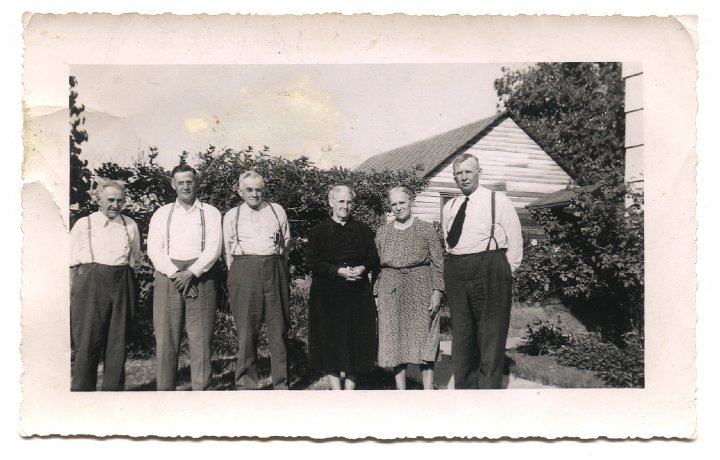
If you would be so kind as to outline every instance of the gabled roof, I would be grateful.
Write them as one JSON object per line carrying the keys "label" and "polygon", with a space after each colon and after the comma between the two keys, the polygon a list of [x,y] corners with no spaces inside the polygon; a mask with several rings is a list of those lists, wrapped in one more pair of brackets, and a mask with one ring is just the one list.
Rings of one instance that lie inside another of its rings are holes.
{"label": "gabled roof", "polygon": [[586,186],[578,187],[572,187],[554,192],[531,203],[526,206],[527,209],[551,208],[568,206],[571,202],[572,198],[579,192],[583,191],[584,192],[593,193],[601,187],[598,183]]}
{"label": "gabled roof", "polygon": [[509,116],[505,111],[497,114],[423,140],[382,153],[369,158],[354,169],[362,172],[392,170],[411,170],[418,165],[423,166],[423,175],[426,175],[439,166],[442,162],[462,149],[467,149],[485,135],[495,126]]}

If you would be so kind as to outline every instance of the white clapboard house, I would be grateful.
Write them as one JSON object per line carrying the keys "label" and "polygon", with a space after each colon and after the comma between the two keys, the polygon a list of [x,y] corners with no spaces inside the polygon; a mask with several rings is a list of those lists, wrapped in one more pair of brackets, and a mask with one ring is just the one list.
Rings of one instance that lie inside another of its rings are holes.
{"label": "white clapboard house", "polygon": [[525,241],[535,238],[544,238],[543,228],[530,218],[526,206],[541,198],[574,184],[570,177],[505,111],[441,134],[373,156],[358,166],[357,171],[412,170],[417,164],[423,167],[422,173],[429,181],[428,187],[416,197],[413,214],[426,221],[441,221],[442,206],[449,200],[461,193],[453,179],[452,160],[461,153],[471,153],[477,157],[482,168],[481,185],[504,194],[513,201],[521,221]]}

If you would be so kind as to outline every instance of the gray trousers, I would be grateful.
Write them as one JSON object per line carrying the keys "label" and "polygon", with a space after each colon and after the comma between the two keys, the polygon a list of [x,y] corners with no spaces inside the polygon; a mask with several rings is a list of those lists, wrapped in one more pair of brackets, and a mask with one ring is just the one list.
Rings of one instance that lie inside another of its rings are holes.
{"label": "gray trousers", "polygon": [[257,358],[257,349],[258,335],[263,318],[265,322],[271,357],[271,374],[274,389],[288,389],[287,334],[289,322],[289,286],[287,266],[283,257],[276,255],[263,256],[257,255],[240,255],[233,258],[227,281],[231,307],[237,331],[238,345],[238,353],[235,376],[236,389],[257,389],[258,383]]}
{"label": "gray trousers", "polygon": [[[190,368],[192,391],[209,389],[212,374],[211,363],[211,349],[217,304],[216,289],[216,282],[211,270],[200,277],[197,283],[198,297],[194,299],[184,298],[176,288],[172,280],[159,272],[155,272],[155,279],[153,305],[153,320],[156,342],[157,366],[156,370],[158,391],[172,391],[176,389],[178,360],[183,324],[187,332],[190,357]],[[190,262],[175,262],[181,270],[190,264]]]}

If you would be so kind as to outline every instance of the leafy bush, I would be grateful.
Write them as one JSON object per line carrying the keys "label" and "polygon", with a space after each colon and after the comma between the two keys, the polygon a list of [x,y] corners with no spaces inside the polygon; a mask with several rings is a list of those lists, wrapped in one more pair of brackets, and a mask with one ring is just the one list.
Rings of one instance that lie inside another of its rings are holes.
{"label": "leafy bush", "polygon": [[531,216],[543,226],[549,240],[526,246],[523,263],[516,272],[515,295],[520,301],[542,301],[557,294],[565,304],[594,322],[610,337],[617,337],[624,332],[643,328],[643,286],[644,252],[642,193],[626,188],[624,181],[624,85],[621,76],[621,63],[541,63],[518,70],[503,69],[503,76],[494,82],[500,103],[519,125],[581,186],[599,184],[600,188],[593,193],[579,191],[566,209],[531,210]]}
{"label": "leafy bush", "polygon": [[628,387],[644,387],[644,347],[642,333],[634,331],[624,334],[615,342],[603,341],[598,334],[592,333],[575,336],[563,332],[560,320],[557,325],[547,321],[542,322],[538,321],[533,325],[528,325],[524,344],[517,348],[518,352],[533,356],[554,355],[558,363],[562,365],[595,372],[600,379],[610,386],[619,388]]}
{"label": "leafy bush", "polygon": [[571,346],[562,348],[557,355],[558,363],[565,365],[595,371],[602,380],[614,387],[644,387],[644,348],[642,336],[639,332],[632,332],[624,335],[623,339],[617,344],[601,341],[598,335],[590,334],[574,341]]}
{"label": "leafy bush", "polygon": [[[201,177],[198,195],[200,199],[217,207],[223,214],[241,202],[237,190],[237,178],[242,171],[254,170],[264,176],[268,199],[280,203],[286,210],[291,228],[290,257],[290,271],[293,279],[303,279],[306,274],[304,266],[305,248],[310,227],[329,217],[327,193],[331,186],[341,184],[352,186],[357,195],[354,216],[375,229],[385,221],[385,214],[388,210],[385,195],[390,188],[402,184],[417,192],[426,186],[426,180],[415,175],[413,171],[360,173],[341,168],[321,170],[304,157],[292,161],[270,155],[267,147],[258,153],[251,147],[241,151],[230,149],[219,151],[211,146],[204,152],[199,153],[196,167]],[[130,166],[121,166],[115,163],[104,163],[93,172],[93,178],[119,179],[126,182],[126,207],[123,212],[137,222],[140,231],[143,253],[142,267],[136,272],[139,300],[129,337],[128,348],[132,357],[146,357],[154,354],[152,314],[152,296],[154,269],[146,253],[146,239],[152,214],[161,206],[175,200],[176,196],[171,186],[170,173],[155,162],[160,152],[152,146],[147,156],[143,154]],[[213,346],[219,354],[234,355],[237,350],[234,325],[225,290],[226,268],[220,261],[216,267],[220,275],[216,332]],[[306,343],[307,323],[307,287],[302,282],[294,283],[291,292],[291,322],[290,337],[299,347]],[[93,201],[87,200],[86,204],[71,211],[76,217],[88,214],[98,208]],[[178,162],[185,163],[188,155],[185,151]],[[260,345],[264,344],[265,337],[261,330]],[[84,176],[78,175],[78,182]]]}
{"label": "leafy bush", "polygon": [[263,176],[268,200],[281,204],[287,213],[291,229],[291,235],[289,259],[291,272],[295,278],[306,275],[304,264],[305,249],[310,228],[329,217],[329,206],[327,202],[327,193],[332,186],[344,184],[353,188],[357,195],[353,216],[376,230],[385,220],[385,213],[389,211],[385,197],[388,190],[401,184],[419,193],[428,182],[411,171],[362,173],[343,168],[319,169],[306,157],[290,160],[271,155],[268,147],[259,152],[250,147],[244,150],[225,149],[219,150],[211,145],[206,151],[198,154],[197,169],[201,177],[198,196],[224,212],[242,203],[237,191],[237,180],[240,173],[246,170],[254,170]]}
{"label": "leafy bush", "polygon": [[[599,195],[580,192],[571,201],[572,216],[565,213],[554,213],[547,209],[530,211],[533,217],[541,223],[550,238],[525,247],[523,263],[515,273],[514,294],[518,301],[542,301],[556,295],[567,305],[573,308],[582,316],[591,317],[595,327],[603,330],[612,339],[627,331],[643,328],[644,268],[643,198],[641,193],[626,189],[625,185],[613,186],[605,184],[599,188]],[[629,199],[630,205],[625,207],[624,197]]]}
{"label": "leafy bush", "polygon": [[527,335],[522,337],[527,341],[519,347],[519,351],[532,356],[555,354],[559,349],[572,343],[573,339],[572,334],[567,334],[562,331],[561,322],[558,317],[558,326],[549,321],[537,322],[533,326],[527,325]]}

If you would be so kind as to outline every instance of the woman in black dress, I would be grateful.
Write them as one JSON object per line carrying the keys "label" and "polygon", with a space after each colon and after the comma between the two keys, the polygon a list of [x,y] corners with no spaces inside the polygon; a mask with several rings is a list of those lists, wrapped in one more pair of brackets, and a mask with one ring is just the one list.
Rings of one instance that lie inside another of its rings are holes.
{"label": "woman in black dress", "polygon": [[343,389],[342,378],[344,374],[344,389],[351,390],[355,388],[357,373],[370,373],[374,366],[376,350],[375,306],[368,278],[369,273],[377,270],[379,260],[370,228],[361,222],[353,220],[351,216],[355,194],[348,186],[336,186],[329,191],[328,198],[332,211],[332,218],[315,226],[310,230],[306,263],[312,274],[310,297],[308,333],[309,367],[328,374],[331,388],[335,390]]}

